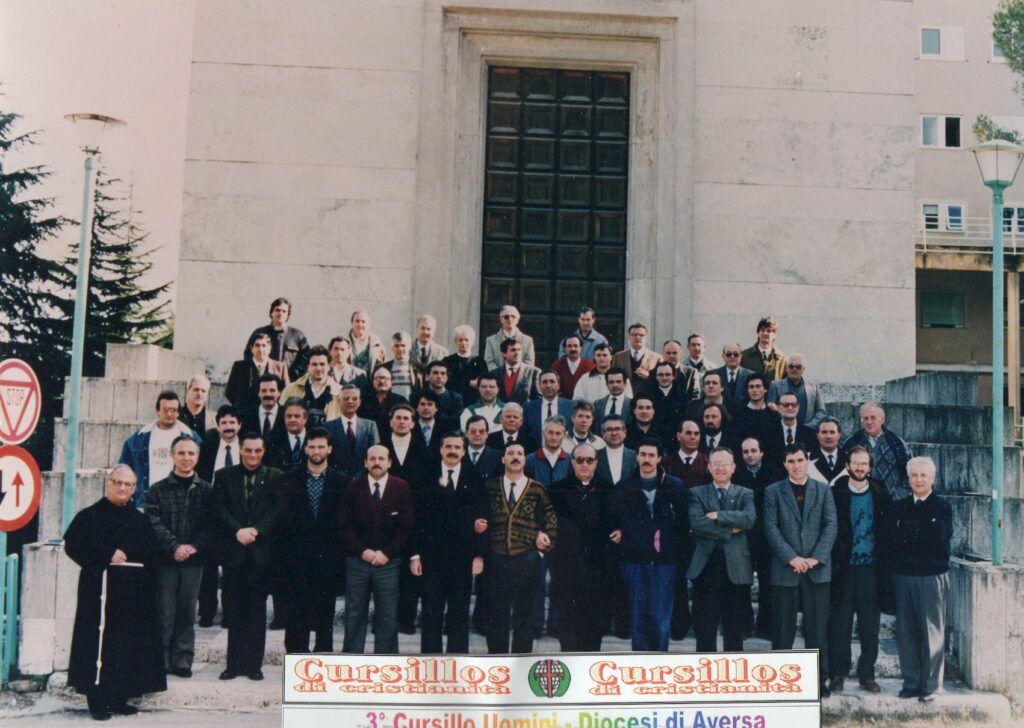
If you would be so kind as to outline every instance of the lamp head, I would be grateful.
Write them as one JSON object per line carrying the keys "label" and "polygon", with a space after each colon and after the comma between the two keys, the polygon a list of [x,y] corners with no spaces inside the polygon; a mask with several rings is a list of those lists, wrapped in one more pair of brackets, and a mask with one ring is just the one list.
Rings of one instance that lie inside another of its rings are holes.
{"label": "lamp head", "polygon": [[985,185],[1004,188],[1011,186],[1024,159],[1024,147],[1005,140],[992,140],[982,143],[971,149]]}
{"label": "lamp head", "polygon": [[76,124],[79,131],[80,142],[79,146],[86,154],[91,156],[99,153],[101,136],[109,128],[124,126],[126,122],[117,118],[105,115],[92,113],[75,113],[66,115],[64,118]]}

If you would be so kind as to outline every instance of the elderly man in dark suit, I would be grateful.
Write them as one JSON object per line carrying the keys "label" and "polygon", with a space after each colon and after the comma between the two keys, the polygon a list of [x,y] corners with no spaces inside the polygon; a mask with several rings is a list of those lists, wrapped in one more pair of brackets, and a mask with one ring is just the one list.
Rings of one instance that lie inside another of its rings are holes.
{"label": "elderly man in dark suit", "polygon": [[649,389],[653,384],[653,377],[654,367],[661,359],[658,353],[646,347],[648,333],[646,325],[639,323],[633,323],[628,329],[629,347],[615,354],[611,365],[627,372],[635,397]]}
{"label": "elderly man in dark suit", "polygon": [[333,629],[336,597],[342,580],[341,532],[338,515],[342,489],[349,476],[328,466],[331,445],[330,434],[322,428],[313,428],[305,439],[305,464],[283,476],[278,487],[282,517],[278,538],[278,566],[281,576],[281,590],[285,600],[286,622],[284,643],[287,652],[310,652],[309,631],[315,632],[313,652],[333,652]]}
{"label": "elderly man in dark suit", "polygon": [[535,442],[540,442],[545,422],[553,416],[560,416],[567,421],[571,419],[572,411],[572,400],[559,396],[560,382],[558,374],[550,370],[542,373],[539,378],[540,398],[530,400],[523,405],[523,413],[525,433]]}
{"label": "elderly man in dark suit", "polygon": [[747,381],[754,372],[740,365],[742,354],[742,347],[737,343],[733,342],[725,345],[722,351],[724,366],[712,370],[720,375],[723,386],[723,395],[726,405],[734,416],[741,411],[748,401],[747,390]]}
{"label": "elderly man in dark suit", "polygon": [[774,483],[766,490],[764,524],[766,538],[774,556],[771,568],[773,592],[773,625],[772,648],[778,650],[792,649],[795,638],[799,596],[802,604],[804,642],[808,649],[818,648],[822,698],[830,695],[826,682],[829,667],[827,630],[830,604],[831,554],[837,534],[837,516],[833,497],[827,484],[808,478],[807,471],[809,461],[803,444],[795,443],[786,448],[783,460],[789,478]]}
{"label": "elderly man in dark suit", "polygon": [[224,568],[224,604],[233,619],[229,622],[226,667],[219,678],[229,680],[243,674],[254,680],[261,680],[266,636],[266,603],[271,573],[271,537],[279,524],[281,515],[276,486],[283,473],[262,464],[265,448],[262,438],[255,433],[248,433],[241,440],[241,463],[219,471],[214,486],[213,505]]}
{"label": "elderly man in dark suit", "polygon": [[344,653],[363,653],[365,646],[369,600],[372,591],[374,601],[374,654],[398,653],[398,623],[399,575],[403,556],[414,526],[413,498],[408,485],[404,480],[388,473],[391,457],[387,448],[378,444],[368,450],[365,466],[366,473],[347,482],[340,500],[340,529],[346,552],[346,601]]}
{"label": "elderly man in dark suit", "polygon": [[362,468],[368,448],[379,443],[380,438],[375,421],[357,416],[362,396],[360,388],[354,384],[346,384],[336,399],[340,408],[340,416],[327,422],[324,427],[331,434],[333,445],[330,462],[332,466],[346,473],[357,473]]}
{"label": "elderly man in dark suit", "polygon": [[824,405],[824,399],[819,390],[817,385],[806,380],[804,376],[806,366],[805,357],[801,354],[795,353],[789,356],[786,366],[787,377],[771,382],[767,399],[770,406],[778,401],[780,395],[784,393],[792,393],[796,395],[800,403],[800,421],[809,427],[815,429],[822,419],[828,415]]}
{"label": "elderly man in dark suit", "polygon": [[689,495],[689,521],[694,537],[694,550],[685,576],[694,583],[694,618],[698,652],[716,652],[719,625],[722,625],[724,650],[728,652],[742,651],[746,615],[743,602],[749,602],[749,587],[753,581],[753,570],[747,533],[754,525],[756,517],[752,490],[731,483],[736,467],[734,456],[728,448],[717,448],[710,454],[709,467],[713,483],[692,489]]}

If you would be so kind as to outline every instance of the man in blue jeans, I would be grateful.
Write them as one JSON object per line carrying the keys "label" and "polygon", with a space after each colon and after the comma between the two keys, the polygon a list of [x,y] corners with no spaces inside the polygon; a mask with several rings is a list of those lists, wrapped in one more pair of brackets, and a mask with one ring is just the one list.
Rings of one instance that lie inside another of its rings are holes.
{"label": "man in blue jeans", "polygon": [[368,449],[365,461],[366,473],[349,481],[342,493],[340,512],[340,528],[346,549],[346,600],[344,653],[363,653],[365,646],[369,599],[372,590],[374,600],[374,654],[398,653],[398,630],[397,617],[401,556],[414,526],[413,500],[408,484],[403,480],[389,474],[390,456],[387,447],[376,445]]}
{"label": "man in blue jeans", "polygon": [[637,454],[638,470],[620,483],[613,494],[612,510],[616,528],[609,537],[619,547],[619,558],[630,606],[632,626],[632,649],[636,651],[668,651],[677,560],[685,553],[689,532],[686,489],[681,480],[662,471],[659,467],[661,457],[660,442],[648,438],[639,444]]}

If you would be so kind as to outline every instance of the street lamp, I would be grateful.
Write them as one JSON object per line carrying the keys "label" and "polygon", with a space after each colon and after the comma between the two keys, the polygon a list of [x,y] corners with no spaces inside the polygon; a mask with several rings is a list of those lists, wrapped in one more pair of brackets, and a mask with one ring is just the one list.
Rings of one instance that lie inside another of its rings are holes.
{"label": "street lamp", "polygon": [[[992,418],[992,464],[991,477],[992,563],[1000,566],[1003,558],[1003,497],[1001,485],[1003,480],[1003,421],[1004,407],[1003,384],[1004,335],[1003,288],[1004,258],[1003,235],[1003,191],[1013,184],[1024,157],[1024,147],[1002,140],[991,140],[978,145],[971,150],[974,155],[984,183],[992,192],[992,234],[993,238],[992,261]],[[1019,305],[1015,300],[1011,305]]]}
{"label": "street lamp", "polygon": [[90,113],[74,113],[63,117],[75,124],[79,132],[81,150],[85,153],[84,172],[84,187],[73,325],[72,351],[65,468],[62,509],[62,532],[68,528],[75,514],[75,499],[81,392],[86,313],[91,246],[91,231],[94,208],[94,200],[91,190],[94,179],[94,158],[99,154],[101,138],[107,129],[124,126],[126,122],[110,116]]}

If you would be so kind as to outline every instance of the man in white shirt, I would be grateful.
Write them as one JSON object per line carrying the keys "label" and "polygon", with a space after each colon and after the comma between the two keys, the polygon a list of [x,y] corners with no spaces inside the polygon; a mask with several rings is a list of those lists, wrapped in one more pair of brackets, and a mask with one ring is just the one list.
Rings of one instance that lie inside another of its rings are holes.
{"label": "man in white shirt", "polygon": [[466,424],[470,417],[477,415],[487,418],[490,432],[495,432],[501,429],[500,414],[506,404],[498,399],[499,389],[498,378],[490,374],[480,375],[478,382],[479,401],[466,407],[461,416],[460,421],[461,428],[465,432]]}
{"label": "man in white shirt", "polygon": [[133,505],[138,508],[142,506],[145,492],[150,483],[154,483],[168,476],[173,468],[171,445],[179,435],[188,435],[200,444],[200,436],[178,419],[179,412],[181,405],[179,396],[174,391],[163,391],[158,396],[156,407],[156,419],[126,439],[118,462],[130,466],[136,475],[136,489],[132,499]]}
{"label": "man in white shirt", "polygon": [[685,364],[698,371],[703,379],[704,374],[718,366],[717,364],[705,358],[706,344],[705,340],[702,334],[698,333],[693,333],[687,339],[687,344],[688,356]]}
{"label": "man in white shirt", "polygon": [[605,418],[602,428],[602,434],[606,447],[597,452],[598,462],[598,476],[606,480],[613,485],[617,484],[623,479],[630,476],[637,467],[636,456],[636,451],[625,447],[626,431],[626,421],[621,415],[610,415]]}
{"label": "man in white shirt", "polygon": [[[609,344],[600,344],[595,346],[594,355],[595,368],[585,376],[578,381],[573,393],[573,400],[579,400],[594,402],[608,395],[609,391],[606,384],[606,374],[612,367],[613,352]],[[625,394],[630,397],[634,396],[631,383],[627,377]]]}

